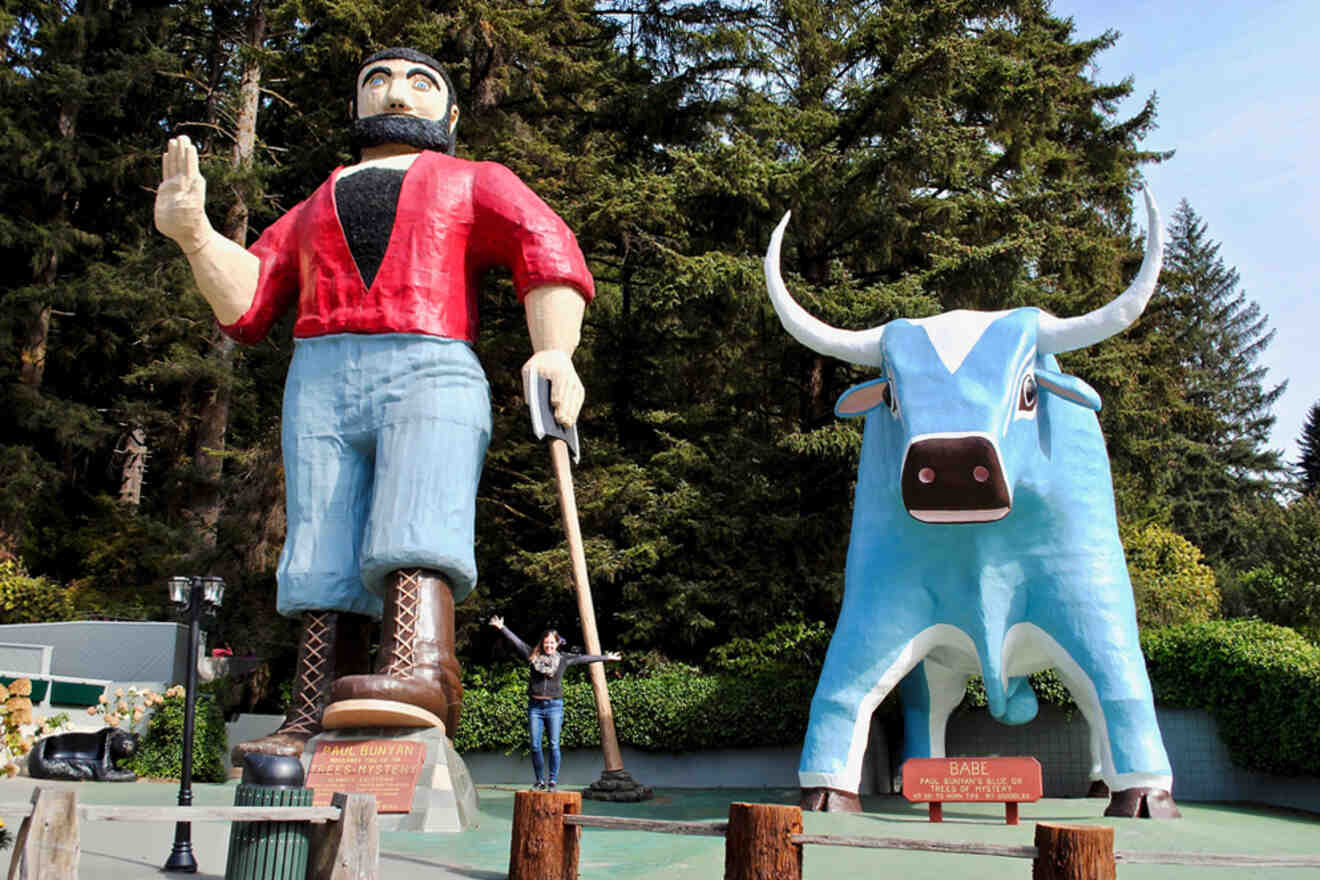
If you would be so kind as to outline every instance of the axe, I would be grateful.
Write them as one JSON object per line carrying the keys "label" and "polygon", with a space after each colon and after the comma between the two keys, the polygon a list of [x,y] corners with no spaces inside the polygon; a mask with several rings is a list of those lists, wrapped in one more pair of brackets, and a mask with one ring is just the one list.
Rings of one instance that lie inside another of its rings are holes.
{"label": "axe", "polygon": [[[576,427],[566,428],[556,421],[550,404],[550,381],[539,374],[532,374],[524,380],[524,392],[530,408],[533,431],[537,439],[548,438],[563,524],[569,548],[575,590],[587,653],[597,655],[602,653],[598,635],[573,484],[569,454],[571,449],[574,462],[580,459],[579,439]],[[623,774],[623,764],[615,730],[611,705],[602,662],[590,663],[589,668],[601,735],[606,774]]]}

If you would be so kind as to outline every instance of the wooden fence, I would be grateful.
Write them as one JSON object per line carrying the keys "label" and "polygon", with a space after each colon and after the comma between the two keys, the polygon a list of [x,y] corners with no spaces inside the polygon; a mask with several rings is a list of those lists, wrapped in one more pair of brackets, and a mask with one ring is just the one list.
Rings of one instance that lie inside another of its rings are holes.
{"label": "wooden fence", "polygon": [[[725,880],[774,877],[778,880],[801,880],[805,845],[840,846],[1031,859],[1033,880],[1104,880],[1115,877],[1118,864],[1155,864],[1212,867],[1319,868],[1320,857],[1133,851],[1115,851],[1113,827],[1039,822],[1032,846],[803,833],[802,812],[797,806],[731,803],[728,821],[670,821],[582,815],[579,792],[516,792],[508,871],[510,880],[577,880],[581,828],[592,828],[725,837]],[[177,822],[309,821],[311,836],[307,876],[321,880],[377,880],[380,876],[379,839],[374,796],[336,793],[329,807],[188,806],[184,807],[151,807],[78,804],[76,792],[35,789],[30,804],[0,804],[0,813],[25,816],[15,839],[7,880],[77,880],[79,853],[79,826],[82,821]]]}
{"label": "wooden fence", "polygon": [[575,792],[516,792],[508,880],[577,880],[581,828],[593,828],[726,837],[724,880],[751,880],[773,876],[780,880],[801,880],[804,845],[842,846],[1031,859],[1033,880],[1104,880],[1115,877],[1118,864],[1155,864],[1215,867],[1320,868],[1320,857],[1133,851],[1115,851],[1113,827],[1037,822],[1034,845],[1027,846],[803,833],[802,812],[797,806],[731,803],[728,821],[684,822],[581,815],[581,796]]}
{"label": "wooden fence", "polygon": [[7,880],[77,880],[80,853],[79,824],[85,821],[166,822],[280,822],[303,821],[311,823],[307,875],[322,880],[379,880],[379,840],[375,799],[373,795],[336,793],[329,807],[189,806],[129,806],[78,804],[76,792],[36,788],[29,804],[0,804],[0,812],[24,817],[14,843]]}

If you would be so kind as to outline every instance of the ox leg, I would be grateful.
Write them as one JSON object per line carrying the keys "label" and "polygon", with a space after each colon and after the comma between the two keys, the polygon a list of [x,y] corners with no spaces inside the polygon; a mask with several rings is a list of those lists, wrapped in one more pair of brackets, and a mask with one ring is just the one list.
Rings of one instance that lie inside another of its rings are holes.
{"label": "ox leg", "polygon": [[[972,652],[971,640],[959,630],[943,624],[914,630],[915,636],[903,636],[905,625],[912,618],[895,609],[865,609],[868,613],[850,613],[846,598],[845,608],[830,645],[813,700],[799,771],[804,810],[860,811],[858,793],[864,754],[869,738],[871,716],[875,708],[932,649],[941,644],[953,643],[966,654]],[[889,622],[885,632],[877,632],[877,619]],[[897,646],[878,651],[877,646]]]}
{"label": "ox leg", "polygon": [[1087,718],[1089,734],[1088,738],[1091,760],[1091,764],[1088,777],[1089,781],[1088,797],[1109,799],[1110,795],[1109,789],[1103,778],[1104,774],[1102,759],[1103,742],[1097,727]]}
{"label": "ox leg", "polygon": [[1157,722],[1149,681],[1133,626],[1131,639],[1092,643],[1078,638],[1071,649],[1047,637],[1048,652],[1091,727],[1092,736],[1097,742],[1103,777],[1112,794],[1105,816],[1122,817],[1178,818],[1180,814],[1171,796],[1172,773]]}
{"label": "ox leg", "polygon": [[942,757],[946,756],[945,739],[948,719],[964,697],[969,676],[926,658],[905,677],[900,684],[904,725],[903,755],[905,760],[912,757]]}
{"label": "ox leg", "polygon": [[802,788],[801,807],[806,810],[840,812],[861,812],[858,792],[865,749],[869,739],[870,720],[875,708],[920,658],[904,656],[903,650],[892,650],[880,656],[873,651],[873,642],[855,629],[844,625],[845,613],[832,639],[810,708],[810,717],[799,767],[799,777]]}

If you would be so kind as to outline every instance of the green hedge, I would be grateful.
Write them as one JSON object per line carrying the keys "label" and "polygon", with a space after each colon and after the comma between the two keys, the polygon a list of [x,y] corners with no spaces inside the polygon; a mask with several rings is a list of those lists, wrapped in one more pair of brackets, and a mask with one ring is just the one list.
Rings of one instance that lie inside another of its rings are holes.
{"label": "green hedge", "polygon": [[[667,667],[645,677],[612,677],[609,687],[619,744],[647,750],[675,751],[801,744],[805,733],[808,707],[816,680],[770,676],[701,675],[686,667]],[[526,676],[506,678],[496,689],[471,689],[464,694],[463,714],[455,744],[458,752],[477,751],[528,752]],[[599,733],[590,681],[580,680],[564,685],[565,716],[561,744],[564,749],[599,746]]]}
{"label": "green hedge", "polygon": [[[1281,774],[1320,775],[1320,649],[1290,629],[1256,621],[1238,620],[1190,624],[1142,633],[1142,642],[1156,700],[1162,706],[1203,709],[1215,718],[1234,762],[1240,767]],[[783,675],[783,666],[769,673],[741,675],[725,672],[706,676],[689,667],[671,666],[643,676],[611,677],[610,692],[620,744],[646,750],[679,751],[801,744],[816,676]],[[504,670],[484,687],[472,687],[465,693],[463,718],[455,744],[459,751],[527,752],[525,672]],[[565,687],[564,748],[596,747],[600,744],[591,688],[584,675]],[[1075,708],[1057,676],[1051,670],[1031,677],[1040,700]],[[970,685],[968,705],[984,705],[984,691]],[[892,712],[897,706],[892,698],[883,704]]]}
{"label": "green hedge", "polygon": [[1290,629],[1258,621],[1232,620],[1180,626],[1143,633],[1142,643],[1157,703],[1165,706],[1204,709],[1214,717],[1234,763],[1245,768],[1285,775],[1320,775],[1320,648]]}
{"label": "green hedge", "polygon": [[65,587],[42,578],[30,576],[19,563],[12,559],[0,560],[0,624],[32,623],[69,620],[74,616],[74,606],[71,594]]}

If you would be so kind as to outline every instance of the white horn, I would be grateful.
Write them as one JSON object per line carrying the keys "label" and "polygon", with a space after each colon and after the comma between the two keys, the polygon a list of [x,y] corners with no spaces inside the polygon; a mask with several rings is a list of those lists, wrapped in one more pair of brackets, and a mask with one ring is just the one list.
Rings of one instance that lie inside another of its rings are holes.
{"label": "white horn", "polygon": [[1142,313],[1155,288],[1162,264],[1163,248],[1163,232],[1158,208],[1148,189],[1142,188],[1148,215],[1147,245],[1144,258],[1137,276],[1120,296],[1101,307],[1085,315],[1062,319],[1041,312],[1038,332],[1037,349],[1042,354],[1067,352],[1089,346],[1115,335],[1131,326]]}
{"label": "white horn", "polygon": [[782,279],[779,268],[782,238],[792,213],[788,211],[773,232],[764,263],[764,269],[771,301],[786,331],[800,343],[818,353],[859,365],[880,366],[882,361],[881,339],[884,331],[884,325],[864,331],[845,330],[832,327],[811,315],[792,299]]}

